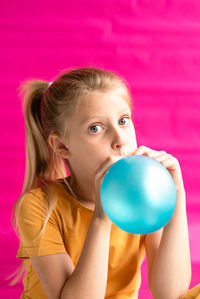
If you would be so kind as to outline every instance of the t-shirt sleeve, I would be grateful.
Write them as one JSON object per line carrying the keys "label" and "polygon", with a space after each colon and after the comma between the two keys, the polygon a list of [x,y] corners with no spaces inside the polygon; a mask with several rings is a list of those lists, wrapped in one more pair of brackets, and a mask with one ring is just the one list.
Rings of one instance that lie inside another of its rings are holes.
{"label": "t-shirt sleeve", "polygon": [[62,234],[62,229],[60,223],[59,218],[54,209],[51,215],[46,224],[45,229],[43,234],[36,238],[39,234],[43,226],[45,219],[47,211],[47,207],[45,202],[45,198],[43,193],[35,194],[29,190],[24,196],[19,211],[18,223],[19,233],[20,237],[21,237],[18,251],[16,257],[22,259],[27,258],[31,256],[40,256],[59,253],[65,253],[66,251]]}

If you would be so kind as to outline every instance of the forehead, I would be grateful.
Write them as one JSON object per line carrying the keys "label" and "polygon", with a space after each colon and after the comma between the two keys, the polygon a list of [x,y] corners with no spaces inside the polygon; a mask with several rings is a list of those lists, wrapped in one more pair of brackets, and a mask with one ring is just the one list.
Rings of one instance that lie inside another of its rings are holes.
{"label": "forehead", "polygon": [[89,95],[86,97],[81,99],[79,103],[78,112],[79,116],[89,114],[97,113],[101,114],[105,114],[113,112],[117,112],[123,109],[131,109],[126,95],[122,93],[121,93],[117,90],[113,90],[115,91],[104,92],[106,93],[98,92],[94,92]]}

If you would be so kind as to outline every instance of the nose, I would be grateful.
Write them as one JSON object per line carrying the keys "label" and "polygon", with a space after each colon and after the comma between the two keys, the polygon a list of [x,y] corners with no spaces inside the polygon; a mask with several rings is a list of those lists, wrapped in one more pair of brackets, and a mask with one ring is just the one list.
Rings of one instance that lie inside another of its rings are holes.
{"label": "nose", "polygon": [[121,129],[114,128],[116,129],[113,129],[113,136],[111,148],[112,147],[116,152],[117,150],[119,154],[123,154],[123,149],[126,144],[125,139],[124,132],[122,130],[124,129],[119,130]]}

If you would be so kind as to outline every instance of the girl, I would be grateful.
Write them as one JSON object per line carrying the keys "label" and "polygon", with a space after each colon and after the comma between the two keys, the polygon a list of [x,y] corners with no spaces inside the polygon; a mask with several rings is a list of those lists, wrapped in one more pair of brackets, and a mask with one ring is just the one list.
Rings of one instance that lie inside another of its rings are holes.
{"label": "girl", "polygon": [[[131,116],[132,104],[131,95],[126,81],[112,72],[92,67],[66,70],[51,83],[39,80],[25,81],[20,89],[24,96],[23,104],[26,130],[26,170],[22,194],[15,204],[16,223],[20,237],[20,244],[17,257],[23,260],[22,270],[26,267],[26,273],[23,280],[24,290],[21,298],[42,299],[46,298],[53,299],[101,299],[105,298],[114,299],[137,298],[141,282],[140,269],[146,251],[148,264],[148,284],[154,299],[177,299],[184,295],[189,286],[191,277],[191,268],[186,211],[186,199],[180,166],[177,159],[164,151],[156,151],[145,146],[137,147],[135,131]],[[123,231],[112,223],[103,211],[100,198],[100,189],[103,177],[110,166],[120,158],[132,155],[146,155],[155,159],[164,165],[172,175],[177,189],[177,204],[171,220],[163,229],[147,235],[134,235]]]}

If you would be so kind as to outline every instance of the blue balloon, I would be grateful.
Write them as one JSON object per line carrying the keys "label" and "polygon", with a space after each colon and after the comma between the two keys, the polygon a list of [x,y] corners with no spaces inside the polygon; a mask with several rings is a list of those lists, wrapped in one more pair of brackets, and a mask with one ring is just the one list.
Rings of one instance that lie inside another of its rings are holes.
{"label": "blue balloon", "polygon": [[147,234],[158,230],[167,224],[172,216],[176,205],[177,194],[175,184],[169,172],[161,163],[150,157],[137,155],[139,156],[131,156],[123,158],[112,164],[106,173],[103,179],[100,193],[102,206],[109,219],[116,225],[124,231],[135,234]]}

